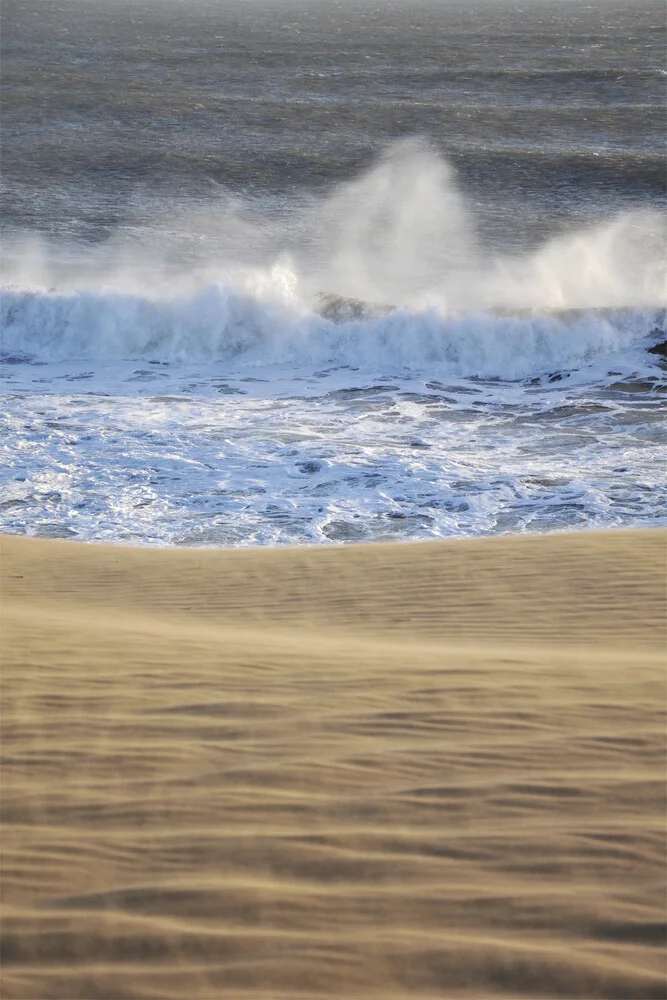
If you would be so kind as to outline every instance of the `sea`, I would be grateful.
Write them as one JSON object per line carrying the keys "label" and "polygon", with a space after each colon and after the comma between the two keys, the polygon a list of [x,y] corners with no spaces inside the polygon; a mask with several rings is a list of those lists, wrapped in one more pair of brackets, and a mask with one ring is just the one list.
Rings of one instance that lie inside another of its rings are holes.
{"label": "sea", "polygon": [[153,546],[245,546],[465,537],[665,524],[665,411],[664,407],[667,276],[665,249],[665,9],[658,0],[3,0],[0,532]]}

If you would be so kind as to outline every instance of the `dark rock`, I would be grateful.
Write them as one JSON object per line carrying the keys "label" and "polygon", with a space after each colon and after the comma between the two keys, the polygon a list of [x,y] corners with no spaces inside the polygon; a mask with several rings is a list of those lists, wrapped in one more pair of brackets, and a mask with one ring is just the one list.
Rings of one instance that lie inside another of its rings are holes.
{"label": "dark rock", "polygon": [[[667,340],[663,340],[648,348],[648,353],[652,355],[656,355],[664,360],[667,360]],[[653,332],[658,332],[657,330]]]}
{"label": "dark rock", "polygon": [[386,315],[394,310],[394,306],[376,303],[371,303],[356,299],[332,294],[320,294],[318,305],[318,312],[324,318],[336,323],[343,323],[358,320],[371,319]]}

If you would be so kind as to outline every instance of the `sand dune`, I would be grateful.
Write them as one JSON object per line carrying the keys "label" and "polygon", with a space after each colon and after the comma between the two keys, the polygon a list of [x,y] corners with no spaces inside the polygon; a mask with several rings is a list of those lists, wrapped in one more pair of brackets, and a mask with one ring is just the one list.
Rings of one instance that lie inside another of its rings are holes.
{"label": "sand dune", "polygon": [[121,1000],[125,998],[444,998],[544,997],[660,998],[665,996],[665,533],[632,531],[418,544],[246,551],[145,550],[4,537],[2,541],[3,1000]]}

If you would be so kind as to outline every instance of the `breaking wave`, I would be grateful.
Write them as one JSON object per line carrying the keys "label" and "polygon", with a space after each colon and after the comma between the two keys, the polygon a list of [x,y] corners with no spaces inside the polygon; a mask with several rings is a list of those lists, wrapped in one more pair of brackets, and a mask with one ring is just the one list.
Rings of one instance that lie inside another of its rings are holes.
{"label": "breaking wave", "polygon": [[327,299],[316,313],[300,302],[258,297],[221,284],[213,284],[191,295],[162,298],[89,290],[72,293],[9,289],[2,296],[2,351],[5,356],[52,362],[76,360],[102,362],[131,359],[190,362],[238,360],[251,364],[341,364],[374,367],[428,368],[448,374],[515,379],[556,369],[569,369],[591,364],[623,350],[651,345],[664,330],[664,312],[653,310],[588,310],[522,315],[482,313],[445,316],[433,308],[416,311],[405,309],[383,310],[345,299]]}
{"label": "breaking wave", "polygon": [[159,255],[175,221],[158,220],[143,246],[116,245],[80,253],[68,263],[50,258],[42,246],[17,251],[7,267],[2,302],[2,349],[5,355],[46,361],[140,359],[188,362],[235,359],[258,364],[301,363],[430,368],[459,375],[511,378],[591,364],[618,351],[641,346],[664,327],[665,288],[664,221],[654,211],[633,211],[580,232],[560,235],[524,256],[491,257],[486,251],[450,165],[421,142],[396,143],[373,169],[277,220],[230,201],[177,222],[182,241],[200,249],[180,268]]}

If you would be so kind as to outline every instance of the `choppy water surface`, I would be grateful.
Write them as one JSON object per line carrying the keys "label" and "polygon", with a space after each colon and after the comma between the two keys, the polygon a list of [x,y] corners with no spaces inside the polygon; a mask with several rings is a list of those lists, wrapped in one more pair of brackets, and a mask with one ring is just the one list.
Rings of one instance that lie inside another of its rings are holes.
{"label": "choppy water surface", "polygon": [[4,167],[0,530],[39,535],[167,544],[235,545],[415,538],[658,523],[664,519],[664,389],[665,293],[663,140],[664,32],[661,4],[533,4],[521,13],[507,5],[256,3],[216,5],[9,2],[4,12]]}

